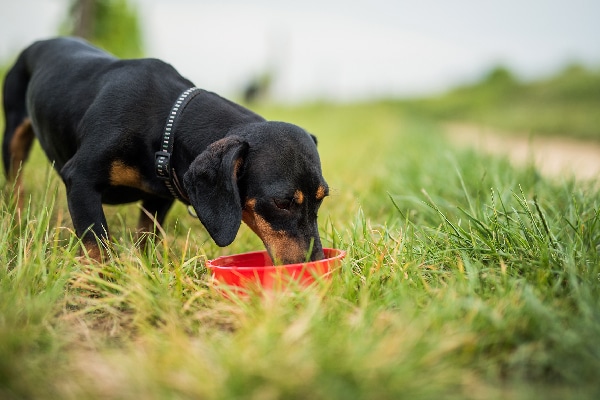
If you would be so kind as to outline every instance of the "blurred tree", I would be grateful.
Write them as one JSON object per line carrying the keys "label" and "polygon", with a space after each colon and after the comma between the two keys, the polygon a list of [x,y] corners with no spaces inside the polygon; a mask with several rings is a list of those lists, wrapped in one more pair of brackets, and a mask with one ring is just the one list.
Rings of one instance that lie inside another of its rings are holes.
{"label": "blurred tree", "polygon": [[71,0],[69,11],[61,28],[61,33],[81,37],[110,52],[119,57],[126,58],[137,58],[143,55],[143,47],[139,19],[135,7],[129,5],[127,0]]}
{"label": "blurred tree", "polygon": [[483,81],[484,84],[496,85],[505,86],[511,86],[517,84],[517,80],[514,75],[507,67],[501,65],[495,67],[487,73]]}

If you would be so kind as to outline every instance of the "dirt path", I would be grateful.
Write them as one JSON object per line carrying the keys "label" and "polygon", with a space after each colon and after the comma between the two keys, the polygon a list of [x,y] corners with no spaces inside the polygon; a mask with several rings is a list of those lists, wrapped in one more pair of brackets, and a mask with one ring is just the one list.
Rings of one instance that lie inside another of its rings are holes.
{"label": "dirt path", "polygon": [[533,160],[536,166],[542,174],[555,177],[573,174],[577,179],[586,180],[600,178],[600,144],[596,143],[565,138],[546,138],[540,137],[528,138],[526,134],[522,135],[507,135],[498,130],[471,124],[453,123],[445,125],[445,129],[452,141],[460,145],[469,146],[493,154],[506,154],[516,165],[524,165]]}

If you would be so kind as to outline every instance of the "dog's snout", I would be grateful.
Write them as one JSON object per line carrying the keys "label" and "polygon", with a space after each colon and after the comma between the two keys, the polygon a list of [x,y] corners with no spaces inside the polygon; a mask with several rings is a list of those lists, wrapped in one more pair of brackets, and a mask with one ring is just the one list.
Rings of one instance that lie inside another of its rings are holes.
{"label": "dog's snout", "polygon": [[323,250],[319,238],[313,238],[307,243],[303,240],[291,238],[285,240],[278,240],[274,242],[265,241],[264,244],[274,264],[279,265],[302,263],[308,261],[317,261],[324,258]]}

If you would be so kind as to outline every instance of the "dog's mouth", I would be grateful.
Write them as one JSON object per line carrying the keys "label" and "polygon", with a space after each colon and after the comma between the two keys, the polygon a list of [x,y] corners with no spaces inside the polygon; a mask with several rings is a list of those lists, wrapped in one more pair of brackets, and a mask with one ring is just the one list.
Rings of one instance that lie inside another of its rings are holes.
{"label": "dog's mouth", "polygon": [[309,261],[317,261],[323,259],[324,255],[320,239],[315,232],[315,237],[309,237],[308,240],[302,235],[296,235],[284,230],[276,230],[260,215],[254,211],[255,200],[247,201],[242,213],[242,219],[263,242],[272,260],[274,265],[281,265],[301,263]]}
{"label": "dog's mouth", "polygon": [[268,243],[263,240],[268,253],[272,260],[274,265],[280,265],[295,264],[307,262],[318,261],[324,259],[324,253],[321,245],[320,240],[312,240],[312,246],[301,246],[296,241],[290,240],[276,244]]}

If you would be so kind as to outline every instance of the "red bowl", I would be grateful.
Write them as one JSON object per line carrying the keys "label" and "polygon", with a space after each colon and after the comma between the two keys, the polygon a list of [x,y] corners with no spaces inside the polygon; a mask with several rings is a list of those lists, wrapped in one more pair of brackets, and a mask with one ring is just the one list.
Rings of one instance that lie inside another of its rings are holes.
{"label": "red bowl", "polygon": [[345,251],[336,249],[326,248],[324,252],[325,258],[318,261],[303,263],[273,266],[271,259],[266,251],[259,251],[227,256],[222,256],[212,260],[208,260],[206,264],[208,269],[212,271],[212,276],[218,283],[236,287],[243,287],[247,288],[259,286],[266,289],[273,289],[284,288],[292,284],[308,285],[320,278],[327,278],[332,270],[346,255]]}

